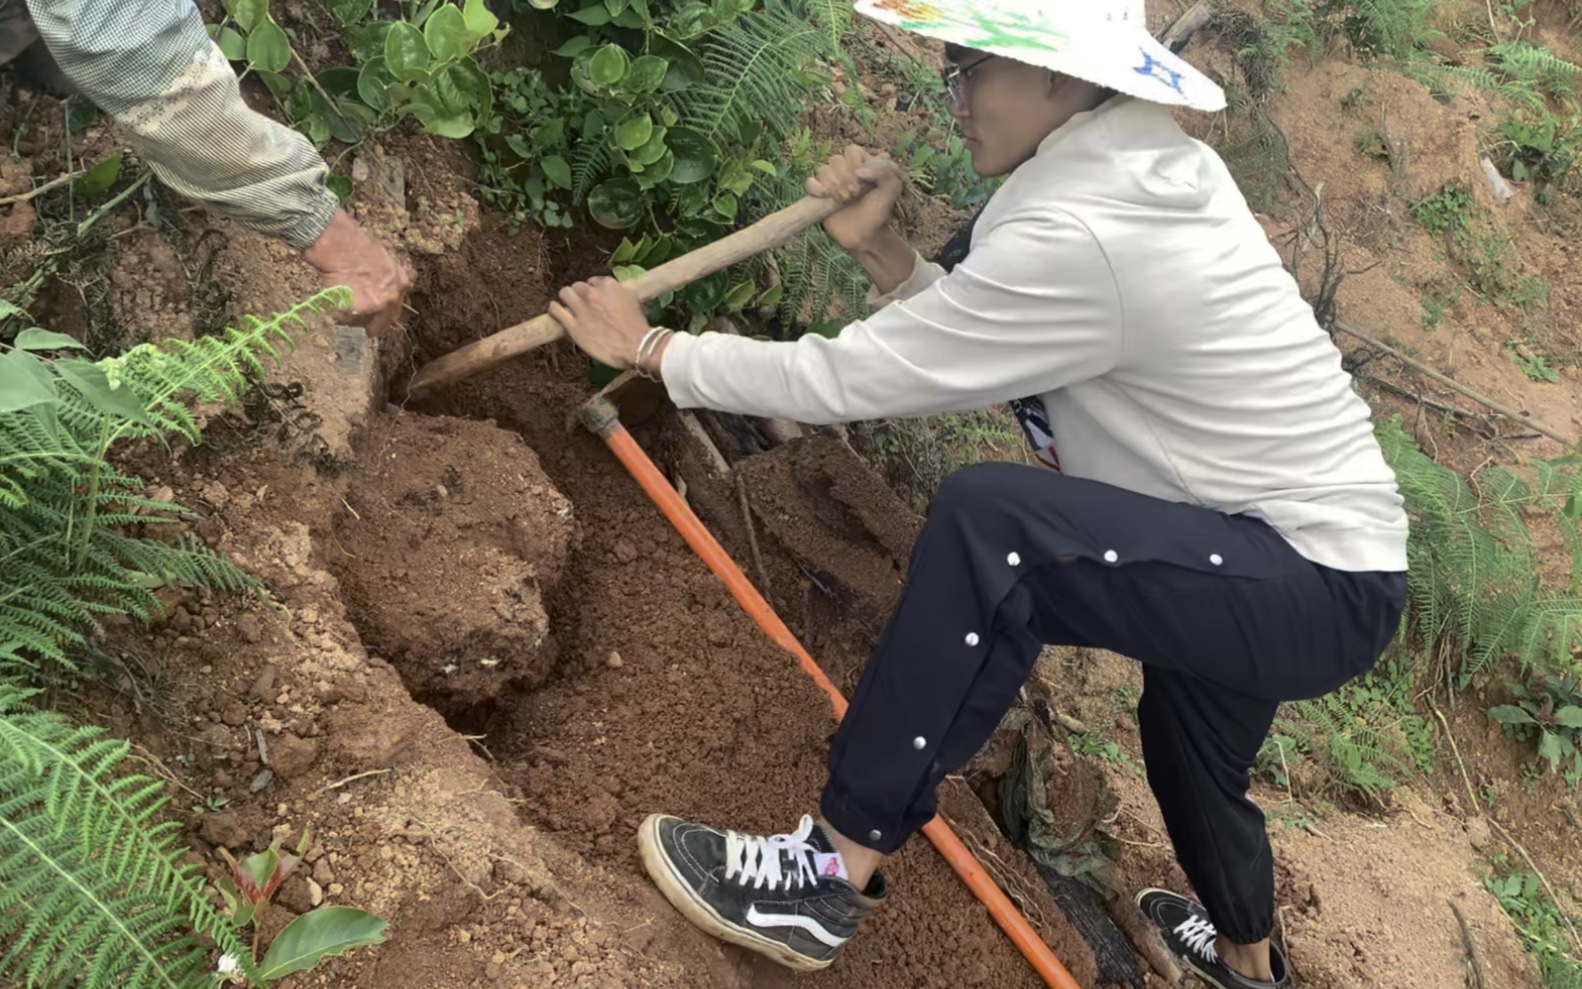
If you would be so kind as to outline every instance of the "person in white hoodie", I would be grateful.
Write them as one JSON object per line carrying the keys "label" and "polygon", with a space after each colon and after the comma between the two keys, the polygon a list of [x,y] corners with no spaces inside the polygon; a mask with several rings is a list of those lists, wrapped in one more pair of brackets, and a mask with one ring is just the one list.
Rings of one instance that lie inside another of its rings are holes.
{"label": "person in white hoodie", "polygon": [[879,864],[934,815],[936,785],[980,748],[1013,700],[1045,643],[1116,650],[1141,662],[1145,687],[1137,711],[1149,781],[1197,902],[1165,890],[1143,890],[1137,903],[1190,968],[1221,989],[1287,985],[1285,956],[1270,940],[1275,911],[1272,860],[1262,812],[1248,799],[1249,773],[1280,702],[1322,696],[1371,668],[1396,632],[1405,603],[1407,518],[1364,402],[1217,154],[1179,129],[1170,107],[1222,108],[1220,89],[1149,36],[1139,2],[1033,3],[1022,0],[861,0],[858,12],[947,42],[947,95],[980,175],[1009,175],[977,220],[968,255],[949,272],[918,257],[889,224],[902,181],[892,164],[854,148],[822,167],[808,189],[847,204],[825,227],[869,271],[881,309],[830,338],[810,334],[787,344],[650,327],[635,297],[609,278],[566,287],[552,312],[593,358],[662,379],[676,405],[821,423],[936,413],[1010,402],[1045,467],[992,463],[964,469],[943,482],[913,550],[907,584],[833,742],[820,812],[790,833],[763,838],[655,814],[638,831],[644,866],[674,905],[702,928],[801,970],[825,967],[886,893]]}

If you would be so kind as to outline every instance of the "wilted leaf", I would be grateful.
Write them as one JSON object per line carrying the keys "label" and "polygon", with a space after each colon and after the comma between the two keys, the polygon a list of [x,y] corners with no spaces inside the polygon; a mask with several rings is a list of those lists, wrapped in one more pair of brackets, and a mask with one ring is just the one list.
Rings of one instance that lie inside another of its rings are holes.
{"label": "wilted leaf", "polygon": [[408,22],[396,22],[391,25],[385,37],[384,54],[386,70],[397,80],[411,82],[423,76],[427,71],[432,60],[427,44],[422,33]]}
{"label": "wilted leaf", "polygon": [[616,124],[613,131],[615,144],[624,151],[633,151],[647,143],[653,132],[653,123],[649,115],[645,112],[638,111]]}
{"label": "wilted leaf", "polygon": [[284,30],[272,20],[265,20],[250,31],[247,38],[245,55],[249,64],[262,72],[281,73],[291,64],[291,49],[289,40]]}
{"label": "wilted leaf", "polygon": [[108,191],[114,184],[120,175],[123,159],[122,153],[118,152],[93,166],[81,176],[73,181],[73,188],[76,192],[87,195],[99,195]]}
{"label": "wilted leaf", "polygon": [[484,0],[466,0],[462,12],[466,29],[472,36],[472,40],[478,40],[493,32],[499,25],[498,19],[488,8]]}
{"label": "wilted leaf", "polygon": [[710,177],[713,173],[718,154],[717,149],[713,142],[699,132],[685,128],[674,128],[668,134],[667,143],[675,159],[675,166],[669,180],[678,184],[689,184],[699,182]]}
{"label": "wilted leaf", "polygon": [[426,21],[423,28],[424,39],[432,56],[438,61],[452,61],[470,53],[473,40],[468,31],[465,19],[461,11],[453,5],[447,5],[436,10]]}
{"label": "wilted leaf", "polygon": [[35,327],[23,330],[16,336],[13,346],[20,350],[33,351],[50,351],[68,349],[85,350],[84,345],[68,335]]}
{"label": "wilted leaf", "polygon": [[47,371],[41,377],[34,369],[42,369],[42,363],[30,354],[22,351],[0,352],[0,413],[8,413],[58,401],[57,397],[51,385]]}
{"label": "wilted leaf", "polygon": [[334,956],[359,947],[382,943],[387,921],[363,910],[344,906],[325,906],[303,914],[286,926],[273,940],[261,964],[260,976],[272,980],[294,973],[310,970],[326,957]]}
{"label": "wilted leaf", "polygon": [[587,201],[587,208],[594,221],[610,229],[623,229],[631,227],[643,217],[644,199],[641,188],[632,179],[616,178],[602,183],[590,192]]}
{"label": "wilted leaf", "polygon": [[1536,724],[1536,719],[1524,709],[1513,705],[1502,705],[1489,709],[1488,714],[1491,718],[1502,724]]}
{"label": "wilted leaf", "polygon": [[251,32],[268,17],[268,0],[228,0],[224,5],[227,12],[245,32]]}
{"label": "wilted leaf", "polygon": [[556,187],[563,189],[570,189],[572,185],[572,173],[569,165],[563,157],[558,155],[546,156],[540,162],[540,166],[549,182]]}
{"label": "wilted leaf", "polygon": [[619,45],[607,44],[592,56],[588,68],[591,80],[601,86],[613,86],[621,80],[627,70],[628,62],[628,55]]}
{"label": "wilted leaf", "polygon": [[227,60],[235,62],[245,61],[247,57],[247,43],[241,34],[229,27],[225,27],[217,31],[214,39],[223,55]]}
{"label": "wilted leaf", "polygon": [[127,387],[112,388],[106,373],[98,364],[82,359],[54,361],[54,371],[78,392],[90,404],[104,414],[151,426],[145,405]]}
{"label": "wilted leaf", "polygon": [[664,80],[670,62],[654,54],[644,54],[633,60],[623,80],[623,89],[632,93],[650,93],[656,91]]}

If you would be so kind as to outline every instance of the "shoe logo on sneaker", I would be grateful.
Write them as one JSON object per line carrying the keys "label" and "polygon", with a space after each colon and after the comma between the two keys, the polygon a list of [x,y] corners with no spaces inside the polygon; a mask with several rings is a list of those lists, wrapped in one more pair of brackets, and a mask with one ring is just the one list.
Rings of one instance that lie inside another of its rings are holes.
{"label": "shoe logo on sneaker", "polygon": [[831,948],[838,948],[849,939],[831,933],[813,918],[795,914],[769,914],[761,912],[755,903],[747,911],[745,918],[748,923],[756,927],[765,929],[781,927],[793,927],[802,929],[819,942]]}

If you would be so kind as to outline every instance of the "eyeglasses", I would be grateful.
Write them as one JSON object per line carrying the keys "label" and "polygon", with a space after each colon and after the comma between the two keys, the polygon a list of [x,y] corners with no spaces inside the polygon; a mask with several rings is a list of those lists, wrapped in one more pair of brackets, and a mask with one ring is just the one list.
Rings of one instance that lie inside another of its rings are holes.
{"label": "eyeglasses", "polygon": [[948,65],[941,73],[946,92],[946,99],[949,104],[958,107],[965,107],[969,92],[969,85],[973,74],[987,62],[993,59],[994,55],[986,55],[967,65]]}

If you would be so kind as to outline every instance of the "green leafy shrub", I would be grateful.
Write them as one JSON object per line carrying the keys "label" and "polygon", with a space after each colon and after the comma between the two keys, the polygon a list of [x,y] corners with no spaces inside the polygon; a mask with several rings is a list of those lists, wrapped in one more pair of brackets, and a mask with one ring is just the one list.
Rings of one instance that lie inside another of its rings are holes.
{"label": "green leafy shrub", "polygon": [[179,825],[157,820],[164,805],[161,780],[116,773],[130,746],[104,737],[98,728],[74,728],[59,716],[30,708],[29,693],[0,683],[0,982],[34,989],[74,986],[83,989],[175,989],[209,984],[209,952],[192,932],[201,933],[232,958],[247,958],[245,973],[258,974],[231,926],[204,896],[202,873],[180,861],[187,848],[177,841]]}
{"label": "green leafy shrub", "polygon": [[[834,149],[811,140],[800,118],[836,64],[850,64],[840,45],[852,17],[847,6],[809,0],[728,0],[651,7],[645,0],[600,0],[571,11],[556,7],[553,23],[570,36],[552,54],[561,66],[495,72],[491,78],[499,94],[494,113],[477,135],[484,165],[484,198],[520,223],[531,219],[547,227],[570,227],[579,215],[626,236],[612,259],[617,277],[628,278],[720,237],[803,196],[802,181]],[[778,309],[783,319],[802,325],[817,323],[836,298],[861,306],[855,267],[816,230],[768,258],[699,280],[658,305],[676,307],[694,329],[714,314],[752,307]],[[545,73],[562,68],[569,81],[552,86]]]}
{"label": "green leafy shrub", "polygon": [[[481,50],[502,40],[506,32],[483,0],[467,0],[463,3],[404,2],[399,6],[406,16],[393,20],[381,19],[372,0],[327,0],[323,6],[334,18],[356,65],[331,67],[312,74],[293,49],[289,33],[272,18],[268,0],[224,0],[225,18],[207,27],[224,55],[264,81],[289,121],[318,144],[334,139],[352,145],[372,131],[387,128],[407,117],[415,118],[426,131],[443,137],[466,138],[490,111],[492,96],[490,82],[475,58]],[[298,72],[288,75],[295,61]]]}

